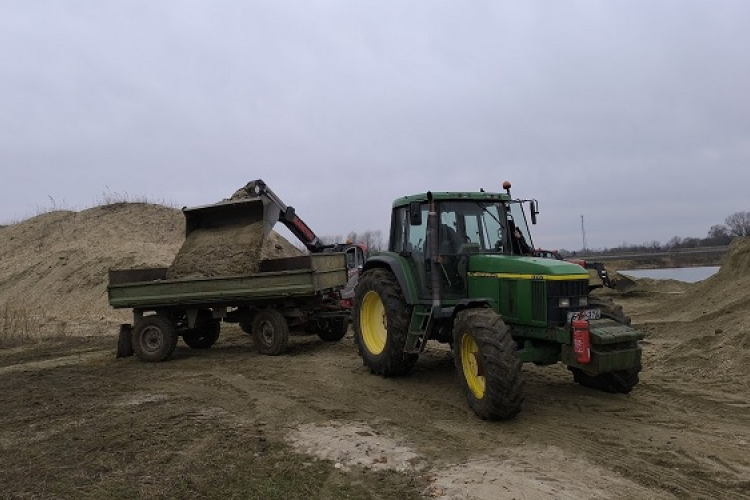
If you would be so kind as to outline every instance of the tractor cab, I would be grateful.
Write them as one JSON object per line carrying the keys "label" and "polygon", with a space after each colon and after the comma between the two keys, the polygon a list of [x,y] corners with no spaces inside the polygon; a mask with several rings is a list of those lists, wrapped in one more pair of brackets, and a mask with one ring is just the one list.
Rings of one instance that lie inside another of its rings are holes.
{"label": "tractor cab", "polygon": [[[481,255],[517,257],[533,255],[533,245],[523,205],[529,202],[533,212],[536,208],[532,200],[514,200],[507,194],[477,192],[479,193],[428,193],[399,200],[394,204],[389,251],[399,254],[409,262],[417,279],[420,297],[431,297],[433,285],[431,260],[435,251],[441,290],[445,298],[458,297],[467,294],[467,276],[472,255]],[[433,229],[427,229],[431,197],[437,216],[437,243],[434,247],[429,244]]]}

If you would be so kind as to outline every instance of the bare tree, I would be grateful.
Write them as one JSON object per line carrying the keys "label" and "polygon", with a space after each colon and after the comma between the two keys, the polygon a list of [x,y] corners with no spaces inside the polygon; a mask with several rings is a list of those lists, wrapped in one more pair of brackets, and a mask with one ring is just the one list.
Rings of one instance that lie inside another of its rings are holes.
{"label": "bare tree", "polygon": [[383,243],[382,232],[379,230],[368,230],[361,234],[360,238],[360,242],[365,245],[371,251],[379,251],[383,249]]}
{"label": "bare tree", "polygon": [[341,243],[343,241],[341,235],[337,235],[333,236],[329,235],[324,235],[319,237],[319,240],[325,245],[332,245],[337,243]]}
{"label": "bare tree", "polygon": [[737,212],[730,215],[725,219],[725,223],[729,231],[730,236],[737,237],[750,236],[750,212]]}
{"label": "bare tree", "polygon": [[380,251],[384,249],[384,244],[381,230],[368,230],[360,233],[352,232],[348,234],[347,240],[354,243],[366,245],[369,251]]}
{"label": "bare tree", "polygon": [[712,226],[708,232],[707,239],[707,244],[714,245],[726,245],[731,242],[732,238],[727,227],[723,225],[719,224]]}

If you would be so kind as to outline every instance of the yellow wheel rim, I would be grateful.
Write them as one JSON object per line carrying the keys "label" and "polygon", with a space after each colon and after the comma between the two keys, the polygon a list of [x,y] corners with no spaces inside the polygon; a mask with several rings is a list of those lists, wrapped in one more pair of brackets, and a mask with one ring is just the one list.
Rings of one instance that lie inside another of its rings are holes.
{"label": "yellow wheel rim", "polygon": [[360,311],[360,328],[365,346],[370,353],[374,355],[379,355],[385,348],[387,336],[387,322],[384,305],[379,295],[373,291],[368,291],[363,298]]}
{"label": "yellow wheel rim", "polygon": [[482,399],[485,392],[486,383],[483,368],[481,353],[478,346],[474,340],[470,335],[465,333],[462,337],[460,349],[461,363],[465,379],[470,390],[476,399]]}

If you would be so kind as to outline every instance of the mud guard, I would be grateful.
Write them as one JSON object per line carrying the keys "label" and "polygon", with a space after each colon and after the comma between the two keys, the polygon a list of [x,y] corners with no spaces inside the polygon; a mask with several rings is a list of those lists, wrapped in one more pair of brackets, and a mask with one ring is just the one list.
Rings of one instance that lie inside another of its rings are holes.
{"label": "mud guard", "polygon": [[120,358],[133,356],[134,352],[132,342],[132,325],[128,324],[120,324],[120,330],[118,340],[116,357]]}

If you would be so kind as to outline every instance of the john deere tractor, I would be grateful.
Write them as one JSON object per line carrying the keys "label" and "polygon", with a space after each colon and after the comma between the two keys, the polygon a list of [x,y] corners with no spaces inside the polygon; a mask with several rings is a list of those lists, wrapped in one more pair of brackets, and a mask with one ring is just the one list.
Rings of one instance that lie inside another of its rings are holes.
{"label": "john deere tractor", "polygon": [[509,182],[503,184],[504,192],[462,192],[426,193],[397,199],[393,205],[388,251],[372,255],[365,264],[354,298],[353,326],[360,356],[371,372],[388,377],[409,374],[430,339],[451,345],[460,383],[474,412],[485,420],[510,419],[520,412],[524,398],[523,362],[530,362],[543,366],[563,362],[573,374],[574,381],[586,387],[617,393],[629,393],[639,381],[642,333],[626,325],[621,310],[589,297],[589,275],[581,266],[567,262],[535,257],[525,210],[535,225],[539,211],[536,200],[512,199]]}

